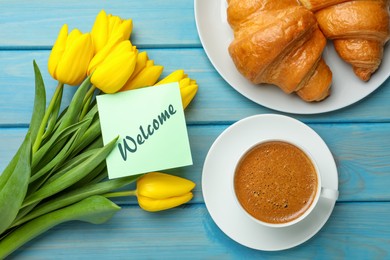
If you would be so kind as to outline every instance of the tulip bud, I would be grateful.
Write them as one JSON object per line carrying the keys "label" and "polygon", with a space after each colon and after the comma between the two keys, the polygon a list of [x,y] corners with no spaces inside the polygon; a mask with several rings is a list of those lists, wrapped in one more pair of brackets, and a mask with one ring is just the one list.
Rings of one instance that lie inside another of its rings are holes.
{"label": "tulip bud", "polygon": [[131,19],[124,20],[116,16],[110,15],[112,14],[107,15],[104,10],[101,10],[97,16],[91,31],[95,53],[96,53],[103,49],[106,44],[109,43],[110,39],[119,35],[121,41],[125,40],[129,40],[132,29],[133,24]]}
{"label": "tulip bud", "polygon": [[149,86],[153,86],[156,82],[162,73],[163,69],[163,66],[157,65],[150,65],[148,64],[153,64],[153,61],[148,60],[145,67],[132,79],[127,82],[121,90],[122,91],[136,89]]}
{"label": "tulip bud", "polygon": [[130,41],[126,40],[114,46],[104,59],[100,56],[96,55],[97,61],[92,60],[89,68],[90,72],[93,70],[91,79],[91,83],[105,93],[114,93],[121,89],[126,82],[132,74],[134,70],[136,64],[138,51],[130,44]]}
{"label": "tulip bud", "polygon": [[179,81],[179,85],[181,89],[182,88],[189,86],[187,85],[190,85],[191,79],[187,77],[188,78],[184,78]]}
{"label": "tulip bud", "polygon": [[95,54],[90,63],[88,69],[87,74],[90,75],[91,75],[94,70],[95,70],[97,66],[103,62],[114,48],[122,41],[119,34],[116,38],[112,38],[109,43],[104,46],[100,51]]}
{"label": "tulip bud", "polygon": [[183,109],[185,109],[193,99],[194,98],[196,94],[198,89],[198,85],[196,84],[192,84],[185,87],[180,88],[180,89],[182,100]]}
{"label": "tulip bud", "polygon": [[193,198],[193,194],[191,193],[187,193],[177,197],[167,198],[163,200],[158,200],[142,196],[138,196],[138,202],[141,208],[146,211],[153,212],[160,211],[176,207],[189,201]]}
{"label": "tulip bud", "polygon": [[184,78],[185,74],[184,75],[184,70],[176,70],[167,76],[163,79],[156,83],[155,85],[168,84],[166,83],[178,82]]}
{"label": "tulip bud", "polygon": [[140,52],[137,57],[136,65],[132,75],[131,76],[128,81],[130,81],[144,68],[145,68],[148,62],[148,56],[146,52],[144,51],[145,52]]}
{"label": "tulip bud", "polygon": [[184,73],[184,70],[176,70],[154,85],[159,85],[174,82],[178,82],[179,84],[182,101],[183,107],[185,109],[196,95],[198,89],[198,85],[197,85],[195,80],[190,79],[187,74]]}
{"label": "tulip bud", "polygon": [[53,78],[65,84],[72,85],[78,85],[85,79],[88,66],[92,58],[93,53],[92,39],[90,33],[82,34],[78,29],[74,29],[68,36],[68,27],[65,23],[61,29],[57,39],[51,51],[48,63],[48,68],[49,72]]}
{"label": "tulip bud", "polygon": [[195,186],[195,183],[189,180],[179,177],[157,172],[152,172],[141,177],[137,182],[137,194],[138,202],[141,208],[147,211],[151,211],[151,212],[164,210],[178,206],[187,202],[192,199],[193,195],[191,191]]}

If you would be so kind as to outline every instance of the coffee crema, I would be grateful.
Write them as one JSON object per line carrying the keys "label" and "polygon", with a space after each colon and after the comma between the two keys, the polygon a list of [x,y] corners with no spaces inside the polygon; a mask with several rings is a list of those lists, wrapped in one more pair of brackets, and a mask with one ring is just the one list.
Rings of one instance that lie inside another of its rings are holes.
{"label": "coffee crema", "polygon": [[305,211],[309,209],[316,196],[318,183],[316,170],[310,158],[299,148],[289,143],[281,141],[268,141],[257,145],[248,151],[241,159],[236,167],[234,179],[234,188],[238,201],[247,212],[255,218],[266,223],[276,224],[287,223],[301,216]]}

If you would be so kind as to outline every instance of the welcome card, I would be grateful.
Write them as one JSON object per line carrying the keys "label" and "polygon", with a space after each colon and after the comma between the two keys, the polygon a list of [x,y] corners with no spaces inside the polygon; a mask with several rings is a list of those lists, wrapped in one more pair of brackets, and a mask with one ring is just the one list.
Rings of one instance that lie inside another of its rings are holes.
{"label": "welcome card", "polygon": [[110,179],[173,168],[192,165],[192,160],[185,119],[179,87],[178,83],[172,83],[163,85],[116,93],[97,96],[97,101],[103,140],[105,145],[114,139],[119,136],[117,143],[113,150],[106,159],[107,164],[108,174]]}

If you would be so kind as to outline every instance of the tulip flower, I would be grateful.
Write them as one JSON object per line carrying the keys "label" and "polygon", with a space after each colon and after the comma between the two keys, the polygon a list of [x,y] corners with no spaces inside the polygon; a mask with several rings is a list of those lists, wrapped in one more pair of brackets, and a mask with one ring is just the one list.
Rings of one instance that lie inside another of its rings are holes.
{"label": "tulip flower", "polygon": [[182,84],[178,84],[180,85],[180,91],[182,99],[182,104],[184,109],[188,106],[191,101],[192,101],[196,94],[198,89],[198,85],[197,85],[195,80],[191,80],[188,85],[186,85],[182,86]]}
{"label": "tulip flower", "polygon": [[163,69],[163,66],[158,65],[154,65],[154,61],[152,60],[147,60],[144,68],[136,75],[126,82],[124,86],[120,91],[131,90],[149,86],[153,86],[155,84],[162,73]]}
{"label": "tulip flower", "polygon": [[180,91],[182,99],[182,104],[184,109],[185,109],[195,96],[197,92],[198,88],[196,81],[189,78],[188,77],[184,72],[184,70],[176,70],[154,85],[158,86],[157,85],[165,84],[173,82],[179,82]]}
{"label": "tulip flower", "polygon": [[151,212],[164,210],[178,206],[187,202],[192,199],[193,195],[191,191],[195,186],[195,183],[189,180],[175,176],[157,172],[152,172],[141,177],[137,182],[137,189],[136,193],[140,207],[145,210]]}
{"label": "tulip flower", "polygon": [[145,51],[138,53],[138,54],[135,68],[133,73],[129,79],[128,82],[131,82],[139,73],[142,70],[146,67],[147,63],[150,64],[150,60],[148,63],[148,55],[146,51]]}
{"label": "tulip flower", "polygon": [[134,71],[137,59],[137,54],[138,52],[134,46],[132,46],[129,40],[125,40],[116,45],[108,52],[105,58],[104,55],[98,55],[104,51],[104,49],[95,56],[92,60],[88,69],[88,73],[92,73],[91,79],[91,83],[105,93],[114,93],[121,89],[127,81]]}
{"label": "tulip flower", "polygon": [[191,191],[195,186],[195,183],[187,179],[159,172],[151,172],[140,177],[137,181],[137,189],[132,191],[127,191],[108,193],[103,196],[108,197],[119,197],[131,195],[137,196],[138,202],[141,208],[151,212],[160,211],[176,207],[189,201],[194,197]]}
{"label": "tulip flower", "polygon": [[155,84],[155,85],[168,84],[166,83],[178,82],[183,79],[188,77],[184,72],[184,70],[180,69],[173,72]]}
{"label": "tulip flower", "polygon": [[68,36],[68,27],[65,23],[62,28],[54,45],[50,54],[48,65],[48,70],[52,77],[62,83],[75,86],[80,84],[85,79],[88,66],[93,56],[93,48],[91,35],[88,33],[82,34],[78,29],[74,29]]}
{"label": "tulip flower", "polygon": [[126,20],[122,19],[118,16],[114,16],[110,14],[107,15],[105,11],[101,10],[97,16],[91,31],[95,53],[96,53],[103,49],[106,44],[113,38],[119,37],[122,41],[125,40],[129,40],[132,29],[133,24],[131,19]]}
{"label": "tulip flower", "polygon": [[164,210],[178,206],[187,202],[192,199],[193,195],[191,191],[195,186],[195,183],[189,180],[179,177],[157,172],[152,172],[141,177],[137,182],[137,194],[138,202],[141,208],[147,211],[151,211],[151,212]]}

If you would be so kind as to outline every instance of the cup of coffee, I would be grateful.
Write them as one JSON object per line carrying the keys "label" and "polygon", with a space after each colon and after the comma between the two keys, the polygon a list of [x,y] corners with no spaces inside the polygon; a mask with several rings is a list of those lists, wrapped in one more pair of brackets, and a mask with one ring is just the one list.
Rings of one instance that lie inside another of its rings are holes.
{"label": "cup of coffee", "polygon": [[322,187],[321,182],[321,174],[316,163],[310,155],[305,149],[290,141],[280,140],[267,140],[256,144],[248,149],[240,158],[234,170],[233,191],[238,204],[252,219],[266,226],[273,227],[285,227],[299,222],[309,215],[316,205],[321,196],[333,200],[337,200],[338,196],[338,191]]}

